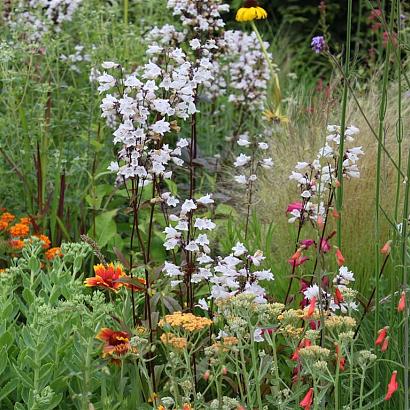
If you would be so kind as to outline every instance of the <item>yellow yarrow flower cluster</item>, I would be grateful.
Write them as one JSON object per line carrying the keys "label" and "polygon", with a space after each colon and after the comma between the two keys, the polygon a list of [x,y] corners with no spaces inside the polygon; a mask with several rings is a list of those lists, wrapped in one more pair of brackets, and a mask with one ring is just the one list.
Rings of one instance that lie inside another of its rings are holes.
{"label": "yellow yarrow flower cluster", "polygon": [[349,316],[341,316],[335,315],[329,317],[325,319],[325,327],[329,328],[331,330],[337,330],[339,331],[350,330],[356,327],[356,320],[353,318]]}
{"label": "yellow yarrow flower cluster", "polygon": [[258,5],[257,1],[253,0],[247,0],[241,8],[237,11],[236,18],[237,22],[243,22],[263,19],[267,19],[267,12],[263,8]]}
{"label": "yellow yarrow flower cluster", "polygon": [[186,331],[190,332],[203,330],[204,328],[208,327],[212,324],[212,320],[202,317],[196,316],[191,313],[176,312],[170,315],[166,315],[159,323],[159,326],[164,327],[167,325],[176,328],[181,328]]}
{"label": "yellow yarrow flower cluster", "polygon": [[171,346],[179,350],[185,349],[187,346],[187,339],[183,337],[179,337],[174,335],[170,333],[165,333],[161,335],[160,339],[163,344]]}

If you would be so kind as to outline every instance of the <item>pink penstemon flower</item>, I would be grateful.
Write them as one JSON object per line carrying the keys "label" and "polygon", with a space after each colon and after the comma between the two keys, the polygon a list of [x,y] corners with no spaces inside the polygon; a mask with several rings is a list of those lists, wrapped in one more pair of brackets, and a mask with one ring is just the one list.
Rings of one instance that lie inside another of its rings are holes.
{"label": "pink penstemon flower", "polygon": [[303,209],[303,203],[301,202],[293,202],[288,205],[287,208],[286,212],[289,213],[295,210],[300,211]]}

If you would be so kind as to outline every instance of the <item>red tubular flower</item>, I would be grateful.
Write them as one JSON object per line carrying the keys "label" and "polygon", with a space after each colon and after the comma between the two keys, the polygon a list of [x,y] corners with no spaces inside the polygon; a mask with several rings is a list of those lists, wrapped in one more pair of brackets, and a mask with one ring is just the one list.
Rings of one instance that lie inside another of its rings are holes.
{"label": "red tubular flower", "polygon": [[107,328],[102,328],[96,337],[99,341],[100,340],[104,342],[103,351],[103,357],[112,356],[114,357],[114,359],[125,354],[131,350],[130,341],[130,335],[128,332],[120,331],[115,331],[111,329]]}
{"label": "red tubular flower", "polygon": [[301,245],[306,249],[309,249],[313,244],[314,246],[315,242],[313,239],[308,239],[300,241]]}
{"label": "red tubular flower", "polygon": [[298,249],[291,257],[289,260],[296,260],[300,258],[302,254],[301,253],[301,249]]}
{"label": "red tubular flower", "polygon": [[292,382],[293,384],[297,383],[300,378],[300,376],[301,366],[299,362],[293,369],[292,372]]}
{"label": "red tubular flower", "polygon": [[391,250],[391,245],[392,241],[390,240],[388,241],[387,241],[381,249],[380,252],[385,255],[386,255],[390,254]]}
{"label": "red tubular flower", "polygon": [[309,306],[309,308],[306,316],[309,317],[311,317],[315,311],[317,298],[314,295],[310,301]]}
{"label": "red tubular flower", "polygon": [[388,329],[389,328],[385,327],[380,330],[379,330],[377,339],[376,339],[375,343],[376,347],[378,345],[382,345],[387,335],[387,331]]}
{"label": "red tubular flower", "polygon": [[83,282],[88,287],[104,287],[117,292],[120,287],[124,284],[116,281],[119,279],[125,277],[125,274],[121,265],[115,265],[111,263],[105,267],[102,263],[94,266],[95,277],[88,278]]}
{"label": "red tubular flower", "polygon": [[345,370],[346,359],[342,356],[341,355],[340,348],[338,344],[335,344],[336,355],[336,359],[339,365],[340,372]]}
{"label": "red tubular flower", "polygon": [[300,349],[311,346],[312,344],[311,340],[309,339],[302,339],[299,343],[297,348],[295,350],[291,357],[291,360],[296,361],[300,360],[299,359],[299,353]]}
{"label": "red tubular flower", "polygon": [[305,256],[301,256],[297,259],[292,259],[291,257],[288,261],[289,264],[293,267],[297,267],[305,263],[309,258]]}
{"label": "red tubular flower", "polygon": [[302,400],[299,404],[305,410],[310,410],[313,400],[314,389],[312,388],[310,388],[303,399]]}
{"label": "red tubular flower", "polygon": [[332,215],[335,219],[339,219],[340,217],[340,216],[339,212],[335,209],[332,211]]}
{"label": "red tubular flower", "polygon": [[336,287],[335,293],[335,297],[334,298],[336,303],[338,304],[343,303],[344,299],[342,294],[340,290]]}
{"label": "red tubular flower", "polygon": [[321,243],[321,251],[324,253],[326,253],[330,251],[331,247],[327,239],[322,239],[320,243]]}
{"label": "red tubular flower", "polygon": [[397,372],[398,371],[393,371],[388,387],[386,395],[384,400],[390,400],[390,399],[395,391],[398,389],[398,384],[396,380]]}
{"label": "red tubular flower", "polygon": [[345,261],[345,259],[339,248],[337,248],[336,251],[336,260],[339,267],[343,266]]}
{"label": "red tubular flower", "polygon": [[403,291],[401,294],[401,295],[398,306],[397,307],[398,312],[403,312],[405,310],[406,304],[406,293]]}
{"label": "red tubular flower", "polygon": [[389,337],[387,336],[384,340],[381,347],[381,351],[384,352],[388,349],[389,341]]}
{"label": "red tubular flower", "polygon": [[301,211],[303,208],[303,203],[299,202],[292,202],[294,203],[290,203],[287,207],[286,213],[289,213],[295,210]]}

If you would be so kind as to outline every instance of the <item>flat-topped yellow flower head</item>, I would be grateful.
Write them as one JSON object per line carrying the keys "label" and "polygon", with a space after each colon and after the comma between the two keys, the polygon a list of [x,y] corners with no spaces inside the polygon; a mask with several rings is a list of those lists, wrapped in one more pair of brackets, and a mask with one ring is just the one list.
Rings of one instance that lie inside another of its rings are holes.
{"label": "flat-topped yellow flower head", "polygon": [[239,22],[254,21],[252,20],[267,19],[267,12],[263,8],[259,6],[257,0],[246,0],[241,8],[237,12],[236,16],[236,20]]}

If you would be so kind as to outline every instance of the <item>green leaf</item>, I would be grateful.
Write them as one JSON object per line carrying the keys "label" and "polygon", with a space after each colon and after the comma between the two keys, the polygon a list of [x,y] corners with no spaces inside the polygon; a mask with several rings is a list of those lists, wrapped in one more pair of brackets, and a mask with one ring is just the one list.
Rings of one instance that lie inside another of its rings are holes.
{"label": "green leaf", "polygon": [[229,205],[220,203],[222,204],[218,204],[215,211],[215,214],[221,216],[228,216],[235,215],[236,213],[235,209]]}
{"label": "green leaf", "polygon": [[11,333],[7,331],[1,335],[0,336],[0,346],[4,346],[5,347],[10,346],[13,342],[13,337]]}
{"label": "green leaf", "polygon": [[15,390],[19,383],[19,381],[15,379],[12,379],[14,380],[10,380],[5,386],[1,388],[0,393],[0,403],[12,392]]}
{"label": "green leaf", "polygon": [[[105,247],[116,234],[117,230],[116,223],[114,219],[116,215],[118,210],[114,209],[103,213],[99,215],[95,218],[95,232],[96,234],[94,239],[100,247]],[[88,233],[89,236],[93,237],[93,231],[92,226]]]}
{"label": "green leaf", "polygon": [[25,288],[22,293],[23,298],[28,305],[34,304],[33,303],[35,299],[35,295],[34,294],[29,288]]}
{"label": "green leaf", "polygon": [[[6,346],[3,346],[3,347],[0,353],[0,358],[2,358],[2,360],[0,360],[0,375],[3,373],[7,366],[8,365],[7,350]],[[1,397],[0,400],[1,402]]]}
{"label": "green leaf", "polygon": [[13,366],[13,367],[16,374],[18,377],[20,386],[22,384],[23,384],[30,389],[34,389],[33,382],[30,378],[27,373],[18,368],[14,363]]}
{"label": "green leaf", "polygon": [[41,264],[40,266],[40,262],[38,258],[34,256],[31,256],[28,263],[29,267],[31,271],[37,274],[40,270]]}

